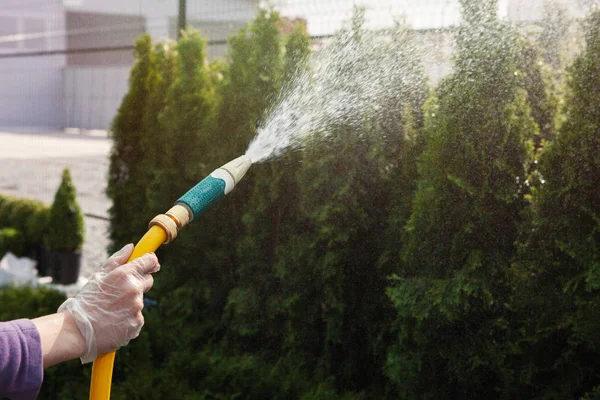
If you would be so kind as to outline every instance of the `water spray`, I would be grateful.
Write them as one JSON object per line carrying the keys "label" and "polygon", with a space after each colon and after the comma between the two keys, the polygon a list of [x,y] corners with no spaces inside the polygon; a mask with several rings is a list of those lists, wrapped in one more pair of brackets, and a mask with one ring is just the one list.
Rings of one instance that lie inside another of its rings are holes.
{"label": "water spray", "polygon": [[[170,243],[177,237],[182,229],[197,218],[232,190],[244,176],[252,164],[251,159],[245,155],[237,158],[217,169],[187,192],[164,214],[159,214],[150,221],[148,231],[136,245],[128,262],[140,257],[145,254],[156,251],[161,245]],[[109,400],[112,380],[115,352],[112,352],[99,357],[94,361],[90,389],[90,400]]]}
{"label": "water spray", "polygon": [[[411,45],[410,31],[400,27],[385,34],[378,32],[362,32],[357,36],[353,30],[340,33],[334,42],[325,49],[311,56],[310,63],[311,68],[300,69],[275,100],[274,104],[259,125],[256,136],[251,142],[245,155],[235,159],[219,168],[181,197],[169,211],[152,219],[149,229],[134,249],[130,261],[156,249],[162,244],[172,242],[182,229],[233,189],[243,177],[252,164],[278,158],[288,151],[302,149],[309,138],[314,143],[314,132],[320,133],[319,140],[327,140],[337,126],[362,127],[367,116],[372,123],[382,123],[385,119],[387,110],[401,107],[406,98],[426,96],[424,77],[416,48]],[[109,400],[115,352],[100,357],[94,362],[90,400]],[[391,36],[395,40],[385,40]]]}

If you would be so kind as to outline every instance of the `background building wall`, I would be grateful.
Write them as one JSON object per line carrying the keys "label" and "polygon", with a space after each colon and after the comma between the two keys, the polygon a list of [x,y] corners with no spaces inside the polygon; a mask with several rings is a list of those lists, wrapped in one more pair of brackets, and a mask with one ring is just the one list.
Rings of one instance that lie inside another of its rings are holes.
{"label": "background building wall", "polygon": [[[133,41],[143,32],[149,32],[155,41],[177,37],[178,0],[3,0],[0,6],[0,127],[28,127],[35,126],[53,128],[108,129],[125,92],[130,68],[133,62],[132,49]],[[319,1],[291,0],[187,0],[187,14],[189,25],[199,28],[207,38],[209,58],[223,57],[227,50],[226,39],[254,17],[259,3],[264,6],[272,5],[289,20],[305,20],[316,51],[327,44],[331,35],[348,23],[356,6],[365,7],[366,26],[375,29],[391,27],[398,21],[404,21],[417,30],[423,62],[431,83],[435,84],[452,70],[453,36],[455,27],[460,21],[459,0],[381,0],[376,2],[365,0],[323,0]],[[499,16],[516,22],[525,30],[536,33],[536,24],[543,14],[544,0],[499,0]],[[594,0],[554,0],[574,18],[582,17]],[[572,47],[574,55],[578,48],[575,42]],[[19,57],[24,53],[33,53],[26,57]],[[118,48],[114,50],[101,50],[108,47]]]}
{"label": "background building wall", "polygon": [[74,128],[88,130],[109,130],[113,119],[123,98],[127,91],[130,65],[117,65],[115,66],[70,66],[65,69],[65,107],[66,117],[65,128]]}
{"label": "background building wall", "polygon": [[8,58],[0,58],[0,127],[38,127],[63,128],[65,117],[65,102],[63,69],[66,63],[66,57],[60,54],[32,57],[13,57],[16,55],[33,52],[43,52],[55,48],[64,48],[65,44],[64,32],[65,28],[64,8],[61,0],[40,0],[32,7],[22,0],[3,0],[0,9],[0,57],[12,56]]}
{"label": "background building wall", "polygon": [[[137,37],[144,32],[149,32],[155,41],[160,41],[166,38],[177,39],[177,28],[178,0],[145,0],[141,1],[91,0],[80,1],[71,0],[67,3],[68,48],[71,50],[108,47],[131,46]],[[108,130],[126,91],[129,71],[134,61],[131,49],[123,50],[68,54],[65,75],[66,107],[66,127],[71,128]],[[209,58],[220,57],[226,53],[226,41],[230,34],[235,32],[255,16],[257,2],[250,0],[189,0],[187,10],[188,25],[199,29],[211,44],[207,50]]]}
{"label": "background building wall", "polygon": [[[127,90],[127,82],[130,69],[135,60],[130,47],[134,42],[146,29],[146,20],[143,16],[77,11],[68,11],[66,15],[67,37],[67,48],[74,52],[68,54],[64,73],[66,106],[66,115],[65,128],[96,129],[104,130],[108,129]],[[103,48],[120,48],[125,50],[96,51],[88,52],[84,50]]]}
{"label": "background building wall", "polygon": [[[77,12],[83,12],[117,14],[130,16],[135,15],[145,18],[148,32],[157,40],[167,37],[174,38],[170,22],[178,13],[178,0],[66,0],[65,4],[68,11]],[[200,19],[206,21],[247,21],[255,15],[257,0],[187,0],[187,16],[189,20]]]}

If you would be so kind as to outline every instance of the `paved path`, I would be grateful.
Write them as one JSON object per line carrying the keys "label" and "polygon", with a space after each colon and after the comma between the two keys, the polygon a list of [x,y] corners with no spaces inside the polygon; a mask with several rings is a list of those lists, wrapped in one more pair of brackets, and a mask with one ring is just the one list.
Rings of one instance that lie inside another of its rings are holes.
{"label": "paved path", "polygon": [[[39,200],[47,204],[51,204],[60,182],[62,171],[66,166],[70,169],[77,191],[79,203],[84,213],[106,216],[110,203],[105,194],[108,160],[111,144],[110,139],[104,138],[47,133],[8,133],[0,132],[0,193]],[[83,257],[82,276],[89,277],[99,268],[106,257],[107,237],[107,221],[85,217],[86,239],[83,248]]]}

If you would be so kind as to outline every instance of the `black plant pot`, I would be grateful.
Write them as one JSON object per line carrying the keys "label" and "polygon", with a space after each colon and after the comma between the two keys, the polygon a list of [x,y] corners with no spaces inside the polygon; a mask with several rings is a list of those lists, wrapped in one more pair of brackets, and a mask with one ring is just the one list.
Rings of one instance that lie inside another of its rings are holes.
{"label": "black plant pot", "polygon": [[37,264],[38,276],[42,277],[47,276],[51,274],[51,251],[44,245],[36,245],[36,255],[35,259],[37,260]]}
{"label": "black plant pot", "polygon": [[80,274],[81,264],[81,252],[72,252],[52,251],[52,261],[51,266],[53,282],[67,285],[76,283]]}

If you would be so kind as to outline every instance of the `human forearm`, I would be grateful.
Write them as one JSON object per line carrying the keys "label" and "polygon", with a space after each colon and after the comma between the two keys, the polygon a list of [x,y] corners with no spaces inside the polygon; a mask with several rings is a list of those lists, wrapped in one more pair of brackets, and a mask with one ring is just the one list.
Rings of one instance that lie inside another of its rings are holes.
{"label": "human forearm", "polygon": [[44,368],[70,359],[81,358],[82,363],[92,362],[99,355],[113,351],[128,344],[131,339],[137,337],[144,323],[143,310],[143,294],[152,287],[153,279],[151,274],[159,270],[160,266],[155,254],[147,254],[129,263],[127,261],[133,250],[133,245],[129,244],[109,258],[100,271],[93,276],[75,297],[67,299],[59,308],[58,313],[42,317],[32,320],[40,335]]}
{"label": "human forearm", "polygon": [[64,312],[49,315],[38,318],[32,320],[36,327],[40,336],[42,348],[44,369],[61,362],[81,357],[85,351],[85,340],[81,334],[77,325],[72,317],[69,313]]}

